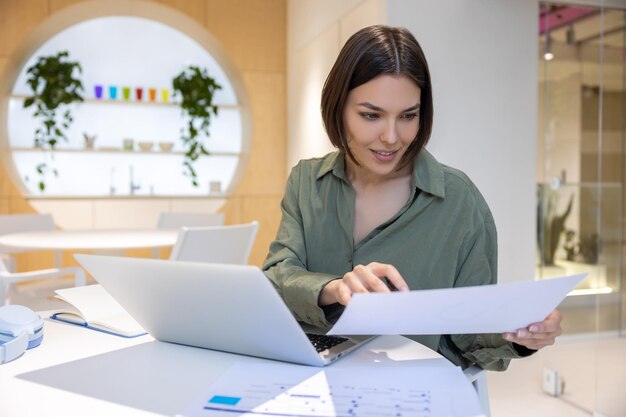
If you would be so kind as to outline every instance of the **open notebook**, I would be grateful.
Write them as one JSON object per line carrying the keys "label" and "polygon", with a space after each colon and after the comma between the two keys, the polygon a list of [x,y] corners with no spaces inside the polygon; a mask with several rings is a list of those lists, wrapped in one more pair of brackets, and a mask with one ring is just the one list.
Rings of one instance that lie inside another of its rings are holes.
{"label": "open notebook", "polygon": [[83,326],[91,329],[129,338],[146,334],[146,332],[126,311],[102,286],[98,284],[65,289],[55,290],[55,297],[69,304],[53,315],[52,319]]}

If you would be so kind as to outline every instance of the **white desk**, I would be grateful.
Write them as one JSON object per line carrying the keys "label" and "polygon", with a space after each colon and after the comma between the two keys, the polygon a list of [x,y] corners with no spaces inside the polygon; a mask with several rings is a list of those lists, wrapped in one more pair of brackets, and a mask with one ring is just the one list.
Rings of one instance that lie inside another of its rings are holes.
{"label": "white desk", "polygon": [[13,249],[24,250],[97,250],[95,251],[170,247],[175,244],[178,234],[178,229],[153,229],[137,230],[130,229],[126,230],[61,230],[17,233],[0,236],[0,246],[9,251]]}
{"label": "white desk", "polygon": [[60,251],[69,250],[91,250],[99,253],[116,254],[122,254],[124,250],[147,248],[157,249],[174,246],[178,236],[179,229],[138,229],[116,230],[60,230],[16,233],[0,236],[0,247],[3,252],[22,251],[50,250],[56,252],[55,266],[60,268]]}
{"label": "white desk", "polygon": [[[281,363],[262,359],[160,342],[148,336],[131,339],[120,338],[91,330],[45,319],[43,344],[14,361],[0,366],[0,417],[77,416],[138,416],[173,415],[184,410],[188,404],[204,394],[209,386],[234,362],[260,363]],[[330,366],[334,367],[367,366],[427,366],[447,368],[453,366],[434,351],[401,336],[385,336],[377,338]]]}

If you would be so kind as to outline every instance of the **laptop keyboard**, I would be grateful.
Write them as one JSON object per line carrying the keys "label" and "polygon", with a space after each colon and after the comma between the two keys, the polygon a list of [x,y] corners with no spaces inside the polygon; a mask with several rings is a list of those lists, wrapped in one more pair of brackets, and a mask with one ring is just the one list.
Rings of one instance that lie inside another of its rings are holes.
{"label": "laptop keyboard", "polygon": [[308,338],[315,348],[317,352],[322,352],[335,346],[349,339],[345,338],[332,336],[312,334],[307,334]]}

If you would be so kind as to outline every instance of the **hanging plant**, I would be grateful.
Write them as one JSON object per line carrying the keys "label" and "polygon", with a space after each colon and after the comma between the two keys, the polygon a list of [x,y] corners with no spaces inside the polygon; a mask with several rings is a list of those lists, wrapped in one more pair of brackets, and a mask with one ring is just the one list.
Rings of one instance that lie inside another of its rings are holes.
{"label": "hanging plant", "polygon": [[[34,147],[43,150],[54,151],[57,144],[61,141],[67,141],[66,132],[69,128],[73,120],[69,106],[74,103],[83,101],[82,93],[83,89],[82,82],[74,76],[75,72],[79,73],[83,70],[78,62],[68,60],[68,51],[61,51],[55,55],[39,57],[36,63],[27,69],[27,83],[32,91],[32,96],[27,97],[24,103],[25,108],[35,105],[36,110],[33,116],[40,121],[40,126],[35,130],[34,139]],[[45,178],[48,171],[58,176],[58,171],[53,167],[48,166],[48,162],[43,162],[36,167],[36,171],[40,178],[38,186],[41,191],[45,190]],[[54,158],[50,157],[50,166]]]}
{"label": "hanging plant", "polygon": [[207,70],[194,66],[190,66],[173,79],[173,90],[177,96],[181,97],[181,107],[183,114],[187,119],[187,123],[181,130],[181,138],[185,151],[183,166],[187,169],[184,175],[188,175],[191,179],[193,186],[198,187],[197,173],[192,165],[201,155],[210,155],[204,144],[202,134],[209,137],[209,129],[213,116],[217,116],[218,108],[213,103],[214,92],[222,88],[213,78],[209,76]]}

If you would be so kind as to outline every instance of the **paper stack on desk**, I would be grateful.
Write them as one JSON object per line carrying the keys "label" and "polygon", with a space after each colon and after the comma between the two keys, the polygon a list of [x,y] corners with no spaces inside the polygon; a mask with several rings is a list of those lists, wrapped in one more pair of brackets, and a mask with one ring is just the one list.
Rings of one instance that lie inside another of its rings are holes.
{"label": "paper stack on desk", "polygon": [[328,334],[333,335],[410,335],[499,333],[513,331],[544,320],[551,311],[586,277],[585,273],[572,276],[525,282],[404,292],[378,293],[358,293],[354,295],[342,315]]}
{"label": "paper stack on desk", "polygon": [[236,363],[221,375],[219,379],[181,413],[176,417],[233,417],[237,416],[256,417],[319,417],[400,416],[431,417],[484,417],[474,390],[460,369],[452,366],[447,367],[417,366],[414,361],[412,366],[361,366],[316,368],[289,364],[262,364]]}

